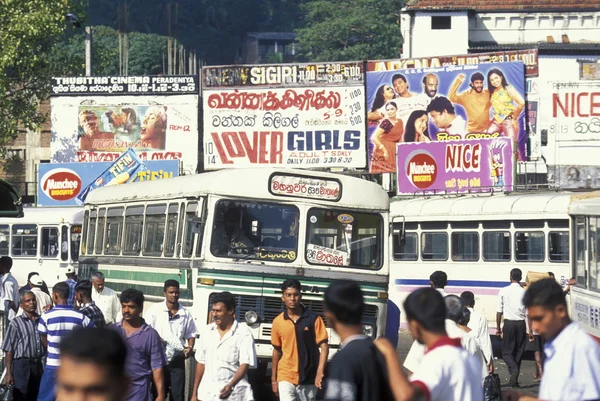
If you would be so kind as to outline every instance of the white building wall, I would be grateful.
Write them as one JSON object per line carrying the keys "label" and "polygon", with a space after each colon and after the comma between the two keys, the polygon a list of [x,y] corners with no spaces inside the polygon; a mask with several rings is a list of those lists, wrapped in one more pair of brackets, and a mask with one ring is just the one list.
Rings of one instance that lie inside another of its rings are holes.
{"label": "white building wall", "polygon": [[594,12],[560,13],[479,13],[470,19],[469,40],[475,42],[522,43],[547,42],[547,37],[552,37],[555,43],[562,43],[562,34],[567,35],[570,42],[597,41],[600,37],[600,11]]}
{"label": "white building wall", "polygon": [[[464,54],[468,52],[469,29],[468,15],[466,11],[463,12],[447,12],[442,13],[438,12],[434,13],[422,12],[417,13],[412,19],[402,18],[403,22],[413,27],[409,30],[410,38],[405,38],[405,43],[409,42],[409,46],[405,45],[403,57],[407,58],[424,57],[453,54]],[[432,16],[451,16],[451,29],[432,30]]]}

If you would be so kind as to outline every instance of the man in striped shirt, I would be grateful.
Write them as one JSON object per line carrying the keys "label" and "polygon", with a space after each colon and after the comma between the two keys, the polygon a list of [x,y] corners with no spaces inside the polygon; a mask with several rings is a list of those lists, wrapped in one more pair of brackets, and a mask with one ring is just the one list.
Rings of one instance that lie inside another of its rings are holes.
{"label": "man in striped shirt", "polygon": [[63,337],[76,327],[94,327],[93,322],[86,316],[67,304],[69,296],[69,285],[65,282],[59,282],[53,287],[52,296],[55,306],[47,312],[43,314],[38,325],[38,329],[42,342],[48,347],[46,368],[42,377],[37,401],[53,401],[55,398],[55,388],[56,374],[60,364],[59,345]]}
{"label": "man in striped shirt", "polygon": [[75,297],[76,303],[79,307],[79,311],[88,317],[94,324],[95,328],[102,328],[106,326],[104,316],[101,310],[92,300],[92,283],[88,280],[82,280],[75,286]]}
{"label": "man in striped shirt", "polygon": [[6,383],[14,386],[13,401],[32,401],[36,400],[43,371],[42,361],[45,351],[36,327],[40,318],[36,311],[36,296],[30,291],[26,291],[21,297],[20,306],[24,313],[12,319],[8,326],[2,346],[6,356]]}

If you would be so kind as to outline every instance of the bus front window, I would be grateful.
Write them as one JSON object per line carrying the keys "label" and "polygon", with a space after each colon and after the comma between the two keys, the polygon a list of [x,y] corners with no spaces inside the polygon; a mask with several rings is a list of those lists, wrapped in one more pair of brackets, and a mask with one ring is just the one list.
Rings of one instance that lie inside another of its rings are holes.
{"label": "bus front window", "polygon": [[213,256],[280,262],[293,262],[296,258],[297,252],[298,224],[299,212],[297,208],[292,206],[264,203],[251,203],[224,200],[217,202],[210,249]]}
{"label": "bus front window", "polygon": [[311,264],[351,267],[375,270],[381,268],[382,242],[382,217],[378,214],[336,210],[311,209],[308,215],[307,230],[306,261]]}
{"label": "bus front window", "polygon": [[71,227],[70,233],[71,251],[71,259],[73,262],[77,262],[79,258],[79,250],[82,234],[82,225],[75,225]]}

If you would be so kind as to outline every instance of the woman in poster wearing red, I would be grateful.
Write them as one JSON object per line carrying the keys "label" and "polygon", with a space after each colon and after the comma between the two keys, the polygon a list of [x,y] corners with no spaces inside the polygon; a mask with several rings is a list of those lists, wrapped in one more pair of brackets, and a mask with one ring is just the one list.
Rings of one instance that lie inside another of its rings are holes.
{"label": "woman in poster wearing red", "polygon": [[487,77],[488,81],[488,89],[491,95],[490,101],[492,106],[493,118],[490,123],[487,133],[495,133],[499,132],[506,136],[511,138],[517,149],[518,149],[519,124],[518,119],[525,105],[524,99],[513,86],[508,84],[503,72],[497,68],[489,69]]}
{"label": "woman in poster wearing red", "polygon": [[388,118],[383,119],[371,137],[374,147],[371,163],[371,173],[391,173],[396,172],[396,144],[401,141],[404,131],[404,126],[402,120],[397,117],[398,108],[394,101],[391,101],[386,104],[385,109]]}

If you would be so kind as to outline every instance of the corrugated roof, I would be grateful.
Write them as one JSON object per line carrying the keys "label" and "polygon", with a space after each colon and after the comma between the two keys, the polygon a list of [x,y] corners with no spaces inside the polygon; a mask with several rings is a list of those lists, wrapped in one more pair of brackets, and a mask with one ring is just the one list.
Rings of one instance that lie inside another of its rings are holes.
{"label": "corrugated roof", "polygon": [[456,0],[449,2],[446,0],[410,0],[405,7],[409,10],[434,11],[459,10],[496,11],[535,10],[571,10],[594,9],[600,8],[600,0],[582,0],[578,1],[574,0]]}

